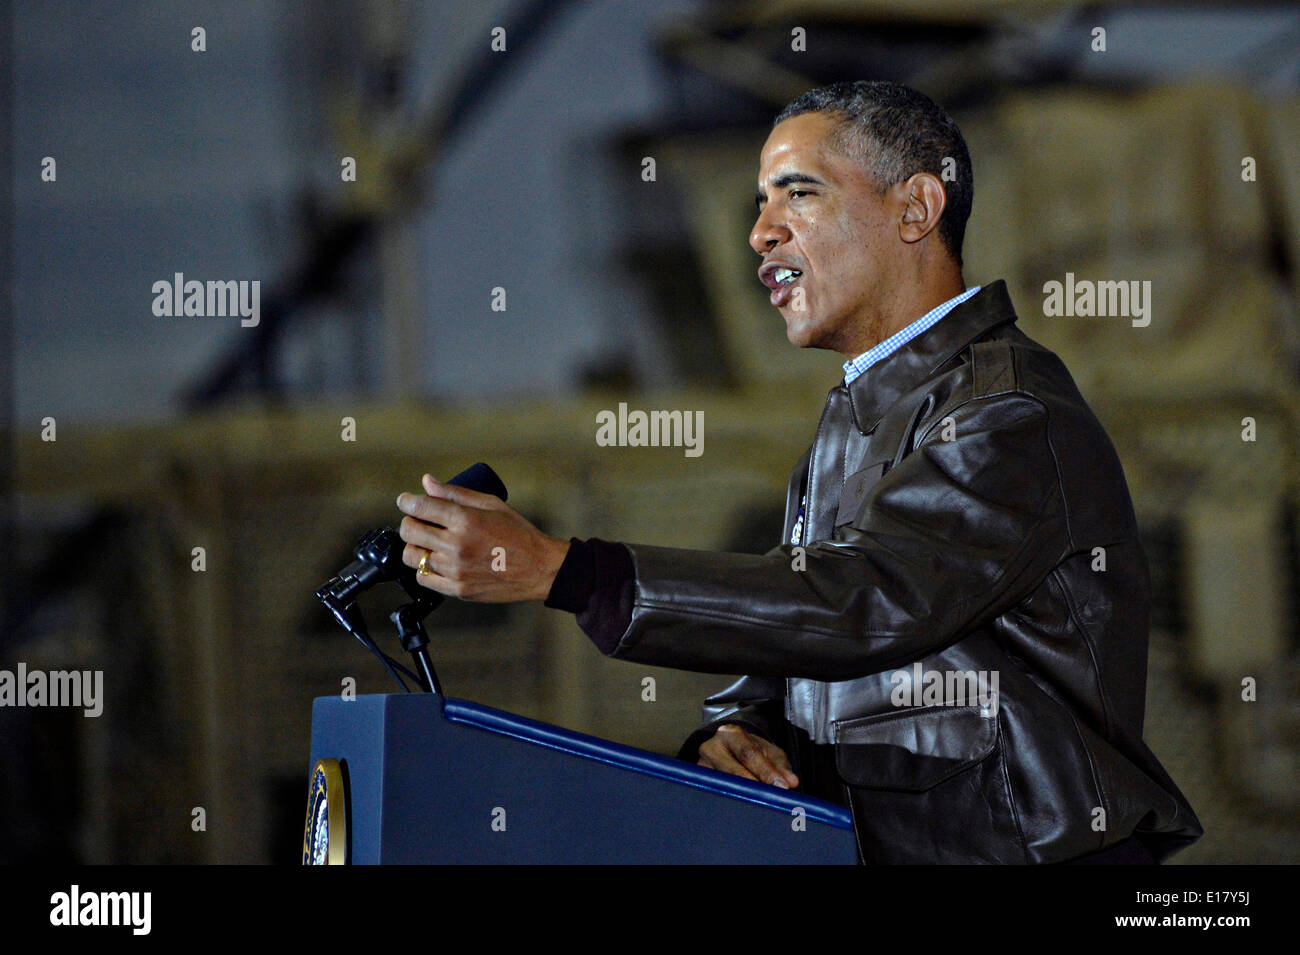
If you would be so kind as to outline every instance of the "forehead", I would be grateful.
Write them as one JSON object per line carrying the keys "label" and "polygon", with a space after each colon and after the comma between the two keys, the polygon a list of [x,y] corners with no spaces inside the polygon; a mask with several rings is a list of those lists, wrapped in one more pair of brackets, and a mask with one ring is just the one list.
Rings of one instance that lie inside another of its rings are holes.
{"label": "forehead", "polygon": [[860,167],[836,146],[832,136],[838,126],[837,119],[826,113],[816,112],[800,114],[783,121],[771,130],[760,155],[759,183],[796,171],[826,177],[851,178]]}

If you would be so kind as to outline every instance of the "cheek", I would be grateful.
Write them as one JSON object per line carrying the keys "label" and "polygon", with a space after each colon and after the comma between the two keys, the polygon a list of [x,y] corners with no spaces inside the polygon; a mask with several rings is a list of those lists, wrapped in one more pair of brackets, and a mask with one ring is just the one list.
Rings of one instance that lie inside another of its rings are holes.
{"label": "cheek", "polygon": [[819,244],[821,252],[820,259],[825,268],[834,270],[838,278],[846,278],[845,272],[856,272],[873,259],[872,237],[869,231],[862,228],[862,224],[847,217],[839,216],[823,220],[821,227],[824,238]]}
{"label": "cheek", "polygon": [[882,253],[882,244],[879,237],[861,229],[857,229],[846,234],[844,243],[841,250],[841,263],[850,276],[866,278],[878,274],[885,268]]}

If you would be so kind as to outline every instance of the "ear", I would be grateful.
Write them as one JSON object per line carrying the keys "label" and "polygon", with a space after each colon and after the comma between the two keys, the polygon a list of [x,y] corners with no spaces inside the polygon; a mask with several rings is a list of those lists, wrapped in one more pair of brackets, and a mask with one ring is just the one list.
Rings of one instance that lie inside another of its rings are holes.
{"label": "ear", "polygon": [[896,184],[893,188],[899,191],[898,201],[902,208],[899,224],[900,239],[908,243],[917,243],[936,228],[946,204],[946,195],[943,185],[937,177],[928,173],[917,173],[908,179]]}

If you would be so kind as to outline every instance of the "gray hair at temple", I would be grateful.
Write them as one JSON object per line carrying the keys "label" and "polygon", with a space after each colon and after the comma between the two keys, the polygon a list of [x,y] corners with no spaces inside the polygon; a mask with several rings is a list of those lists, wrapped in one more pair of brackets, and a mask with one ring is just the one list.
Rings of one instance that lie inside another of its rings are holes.
{"label": "gray hair at temple", "polygon": [[[833,139],[844,154],[863,164],[881,192],[917,173],[926,172],[939,178],[945,190],[946,204],[938,228],[940,240],[960,268],[962,243],[973,200],[973,177],[968,148],[958,126],[945,111],[925,95],[898,83],[887,81],[860,81],[837,83],[806,92],[787,105],[775,119],[773,125],[803,113],[828,112],[840,120]],[[950,177],[944,177],[943,159],[953,159]]]}

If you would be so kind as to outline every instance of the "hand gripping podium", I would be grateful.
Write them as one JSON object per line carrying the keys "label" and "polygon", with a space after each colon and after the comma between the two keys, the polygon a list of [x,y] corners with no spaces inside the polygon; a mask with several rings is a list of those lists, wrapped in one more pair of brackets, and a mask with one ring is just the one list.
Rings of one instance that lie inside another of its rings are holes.
{"label": "hand gripping podium", "polygon": [[312,828],[313,818],[328,822],[331,860],[365,864],[488,863],[712,863],[855,864],[857,856],[849,810],[830,803],[475,704],[430,693],[319,698],[314,701],[310,768],[315,776],[319,760],[337,760],[327,811],[323,798],[309,810],[305,857],[323,844]]}

